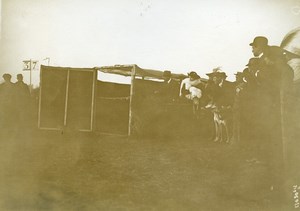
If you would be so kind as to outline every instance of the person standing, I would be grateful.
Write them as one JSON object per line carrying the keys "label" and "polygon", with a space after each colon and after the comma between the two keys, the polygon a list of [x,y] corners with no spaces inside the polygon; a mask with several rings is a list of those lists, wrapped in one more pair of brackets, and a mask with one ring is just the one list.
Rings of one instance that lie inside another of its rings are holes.
{"label": "person standing", "polygon": [[243,79],[244,77],[243,72],[238,72],[235,74],[236,78],[236,79],[234,83],[235,87],[235,94],[233,106],[233,129],[232,142],[239,144],[240,144],[240,140],[241,124],[241,102],[243,99],[243,94],[246,83],[245,82]]}
{"label": "person standing", "polygon": [[1,118],[0,122],[1,126],[1,129],[5,130],[10,129],[13,127],[13,122],[14,122],[13,118],[14,112],[14,105],[15,107],[14,100],[14,93],[15,95],[13,83],[11,81],[11,75],[7,73],[6,72],[3,76],[4,82],[0,84],[0,114],[1,112],[0,118]]}
{"label": "person standing", "polygon": [[19,125],[19,126],[24,127],[27,121],[28,123],[30,110],[30,93],[28,85],[23,81],[23,76],[22,74],[18,74],[17,77],[17,81],[14,85],[15,92],[16,114],[16,118]]}
{"label": "person standing", "polygon": [[259,89],[260,97],[259,95],[260,109],[260,122],[259,122],[263,132],[260,137],[261,149],[263,155],[269,169],[269,175],[270,189],[273,190],[273,200],[279,202],[282,198],[284,192],[283,187],[283,170],[284,166],[283,155],[282,121],[282,92],[288,84],[292,82],[293,76],[293,71],[288,67],[285,52],[283,49],[277,46],[269,46],[267,37],[259,36],[254,38],[253,42],[249,44],[252,48],[252,52],[254,56],[259,58],[259,72],[257,76],[259,83]]}
{"label": "person standing", "polygon": [[163,98],[166,103],[171,103],[177,101],[178,97],[178,93],[180,86],[179,82],[173,79],[171,71],[166,70],[166,71],[163,72],[163,80],[164,80],[162,89],[162,93],[161,93]]}

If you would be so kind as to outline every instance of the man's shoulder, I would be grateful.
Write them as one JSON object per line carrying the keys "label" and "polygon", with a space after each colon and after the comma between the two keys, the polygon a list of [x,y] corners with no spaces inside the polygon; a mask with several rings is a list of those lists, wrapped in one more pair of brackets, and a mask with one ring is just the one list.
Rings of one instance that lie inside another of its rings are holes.
{"label": "man's shoulder", "polygon": [[14,85],[20,88],[27,89],[29,87],[26,83],[22,82],[16,82]]}

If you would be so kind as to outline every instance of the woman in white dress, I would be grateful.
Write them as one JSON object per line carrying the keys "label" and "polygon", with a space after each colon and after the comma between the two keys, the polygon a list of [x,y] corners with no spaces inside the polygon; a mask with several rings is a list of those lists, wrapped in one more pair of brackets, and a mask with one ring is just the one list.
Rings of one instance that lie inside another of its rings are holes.
{"label": "woman in white dress", "polygon": [[180,94],[179,92],[180,97],[184,97],[188,99],[193,101],[193,113],[196,114],[197,110],[198,112],[200,99],[202,96],[202,90],[199,88],[203,85],[200,77],[196,72],[193,71],[189,73],[188,74],[189,77],[184,79],[181,83],[180,90]]}

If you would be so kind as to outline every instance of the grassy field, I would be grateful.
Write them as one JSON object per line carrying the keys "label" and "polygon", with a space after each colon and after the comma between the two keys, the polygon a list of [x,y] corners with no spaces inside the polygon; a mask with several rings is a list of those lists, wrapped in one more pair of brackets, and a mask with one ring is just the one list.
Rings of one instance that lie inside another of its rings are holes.
{"label": "grassy field", "polygon": [[240,210],[295,210],[291,198],[292,190],[286,194],[287,204],[282,204],[283,198],[274,197],[275,190],[271,190],[269,166],[264,163],[253,163],[246,162],[248,155],[247,150],[242,149],[235,144],[215,143],[197,137],[175,139],[162,139],[158,138],[150,139],[131,139],[119,137],[105,137],[93,134],[81,133],[64,133],[52,131],[23,131],[12,135],[2,134],[1,140],[0,157],[1,170],[0,175],[0,210],[147,210]]}

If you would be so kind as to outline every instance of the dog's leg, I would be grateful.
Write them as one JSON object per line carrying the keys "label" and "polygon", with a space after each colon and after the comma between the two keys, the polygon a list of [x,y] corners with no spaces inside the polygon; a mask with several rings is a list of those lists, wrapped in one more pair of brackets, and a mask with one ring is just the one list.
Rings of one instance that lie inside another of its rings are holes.
{"label": "dog's leg", "polygon": [[226,143],[229,143],[230,139],[229,137],[229,133],[227,121],[224,120],[224,125],[226,137],[225,141],[226,139]]}
{"label": "dog's leg", "polygon": [[220,114],[217,114],[217,121],[218,135],[218,141],[222,142],[223,140],[223,136],[222,133],[223,135],[222,128],[222,120],[220,118]]}
{"label": "dog's leg", "polygon": [[219,133],[218,125],[217,122],[213,122],[215,123],[215,135],[214,142],[216,142],[220,139],[218,139]]}
{"label": "dog's leg", "polygon": [[192,102],[193,104],[193,114],[196,119],[197,119],[197,112],[198,108],[197,104],[194,103],[194,101]]}
{"label": "dog's leg", "polygon": [[215,137],[214,142],[216,142],[220,139],[218,139],[219,135],[219,131],[218,124],[217,115],[214,111],[214,117],[215,131]]}
{"label": "dog's leg", "polygon": [[220,142],[224,141],[223,140],[223,126],[222,122],[224,121],[220,120],[219,123],[220,136],[219,136],[220,138]]}
{"label": "dog's leg", "polygon": [[199,104],[197,104],[196,107],[196,118],[199,119]]}

